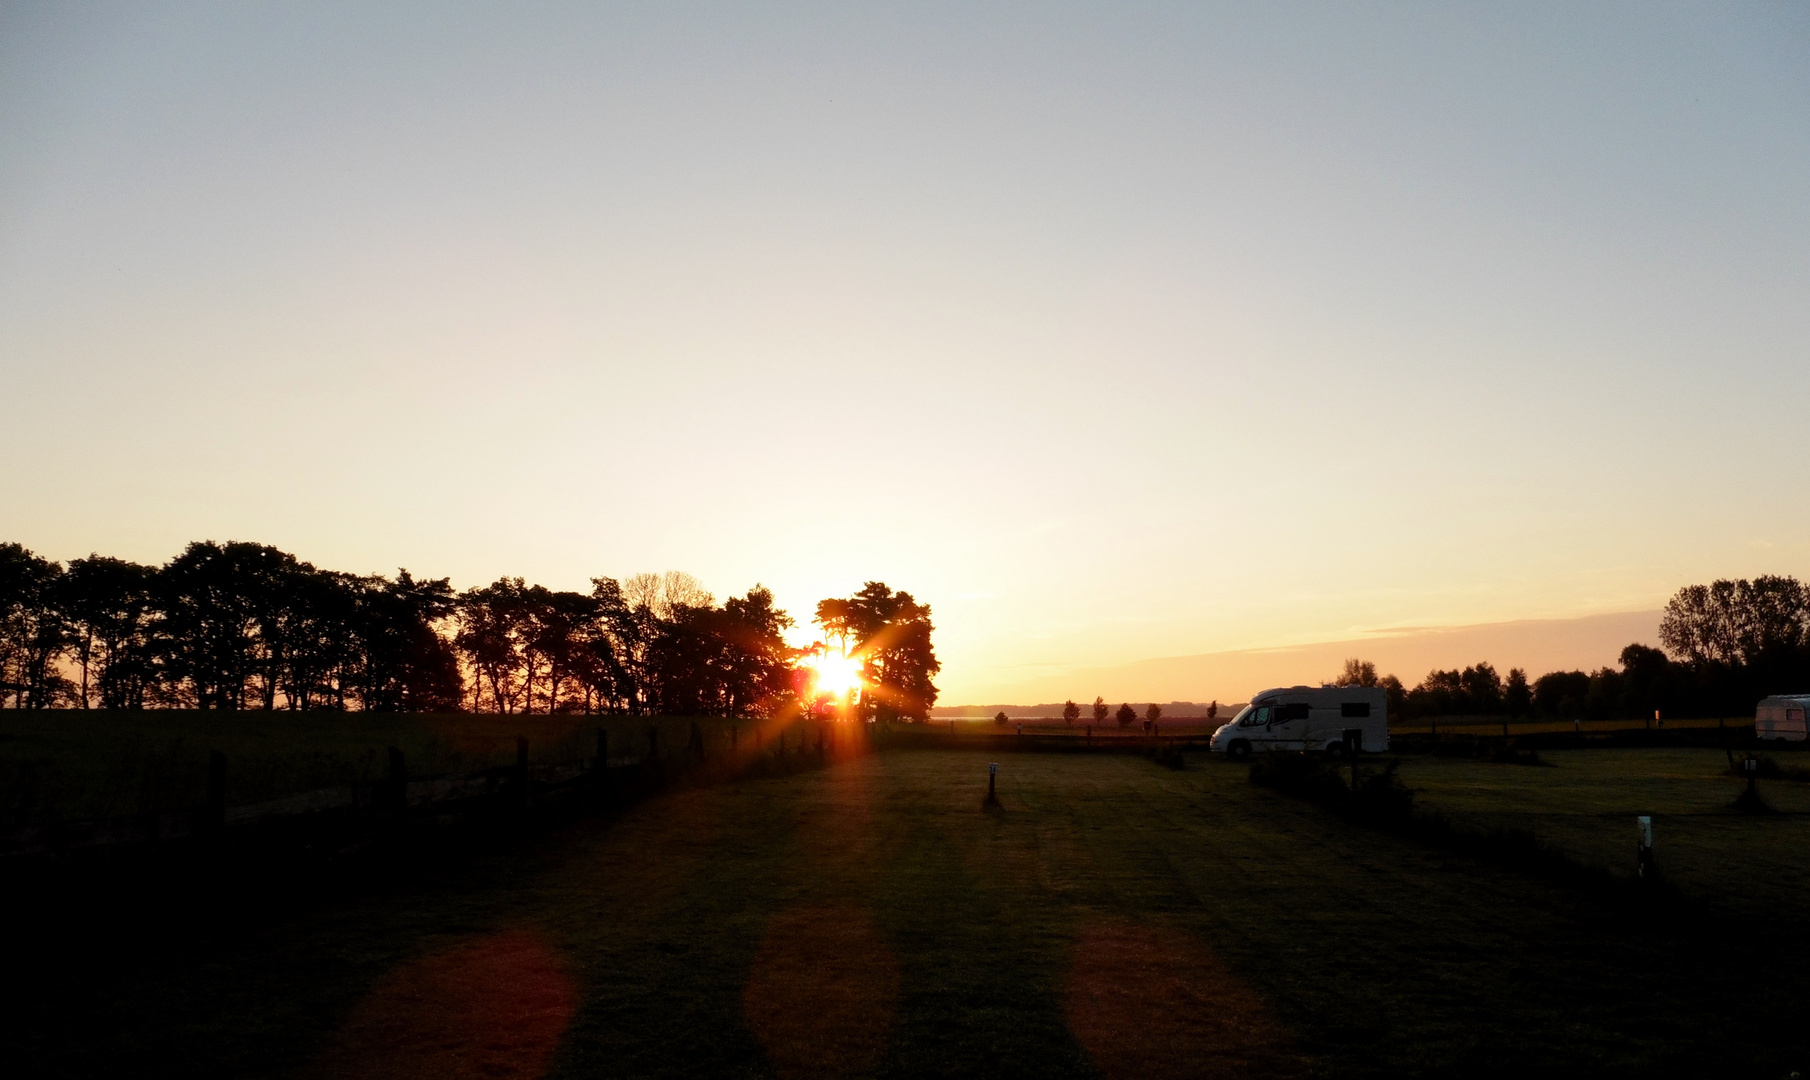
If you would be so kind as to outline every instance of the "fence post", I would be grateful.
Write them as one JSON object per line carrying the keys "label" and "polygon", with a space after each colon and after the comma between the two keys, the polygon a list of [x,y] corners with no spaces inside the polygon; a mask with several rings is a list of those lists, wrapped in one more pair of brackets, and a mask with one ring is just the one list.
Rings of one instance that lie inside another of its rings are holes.
{"label": "fence post", "polygon": [[207,802],[203,815],[202,830],[208,837],[218,837],[223,833],[225,824],[226,757],[222,751],[211,750],[209,758]]}

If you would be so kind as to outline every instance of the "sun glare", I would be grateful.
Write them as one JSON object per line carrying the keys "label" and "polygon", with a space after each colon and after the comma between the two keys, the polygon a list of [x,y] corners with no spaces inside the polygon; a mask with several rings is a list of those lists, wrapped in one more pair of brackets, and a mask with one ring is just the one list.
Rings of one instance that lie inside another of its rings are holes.
{"label": "sun glare", "polygon": [[814,671],[814,682],[817,691],[839,697],[853,691],[860,691],[863,685],[860,674],[861,666],[856,658],[825,652],[812,657],[810,663]]}

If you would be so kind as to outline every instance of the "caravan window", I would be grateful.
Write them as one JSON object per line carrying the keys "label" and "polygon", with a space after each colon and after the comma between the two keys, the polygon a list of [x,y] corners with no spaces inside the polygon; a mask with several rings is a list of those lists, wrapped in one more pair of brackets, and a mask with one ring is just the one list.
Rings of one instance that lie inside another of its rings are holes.
{"label": "caravan window", "polygon": [[1276,722],[1285,722],[1308,719],[1310,715],[1310,705],[1306,703],[1293,703],[1281,705],[1277,709]]}
{"label": "caravan window", "polygon": [[1346,702],[1341,704],[1341,718],[1364,718],[1370,716],[1370,702]]}

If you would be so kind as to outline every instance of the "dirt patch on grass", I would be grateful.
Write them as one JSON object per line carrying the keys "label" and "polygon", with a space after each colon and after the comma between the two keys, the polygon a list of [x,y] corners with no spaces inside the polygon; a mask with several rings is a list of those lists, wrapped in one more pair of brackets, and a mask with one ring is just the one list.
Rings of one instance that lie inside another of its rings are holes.
{"label": "dirt patch on grass", "polygon": [[759,1040],[775,1073],[781,1077],[847,1077],[872,1071],[885,1050],[897,1018],[900,981],[896,961],[865,911],[854,907],[816,907],[783,912],[772,920],[754,959],[744,994],[744,1007],[749,1026]]}
{"label": "dirt patch on grass", "polygon": [[542,1076],[548,1069],[577,1004],[577,990],[559,959],[536,934],[508,930],[414,960],[384,977],[370,991],[311,1072],[316,1076],[338,1080],[401,1078],[520,1080]]}
{"label": "dirt patch on grass", "polygon": [[1108,1080],[1198,1077],[1277,1078],[1306,1076],[1310,1070],[1306,1060],[1291,1050],[1289,1036],[1258,996],[1235,978],[1219,958],[1193,938],[1179,932],[1114,920],[1088,928],[1077,942],[1062,1002],[1067,1021],[1076,1039]]}

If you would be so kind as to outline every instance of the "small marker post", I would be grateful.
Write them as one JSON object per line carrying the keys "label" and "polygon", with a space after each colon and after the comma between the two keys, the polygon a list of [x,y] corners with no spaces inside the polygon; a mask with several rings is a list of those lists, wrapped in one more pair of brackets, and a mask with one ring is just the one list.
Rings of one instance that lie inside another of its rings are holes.
{"label": "small marker post", "polygon": [[987,797],[984,805],[995,806],[999,805],[996,793],[996,778],[999,768],[998,763],[989,763],[989,788]]}
{"label": "small marker post", "polygon": [[1652,820],[1650,815],[1638,815],[1637,820],[1637,878],[1644,880],[1654,877],[1655,872],[1653,845]]}
{"label": "small marker post", "polygon": [[1750,755],[1739,763],[1739,773],[1746,781],[1745,791],[1736,799],[1733,805],[1734,809],[1749,813],[1771,813],[1770,808],[1757,790],[1756,782],[1761,768],[1761,760],[1757,757]]}

